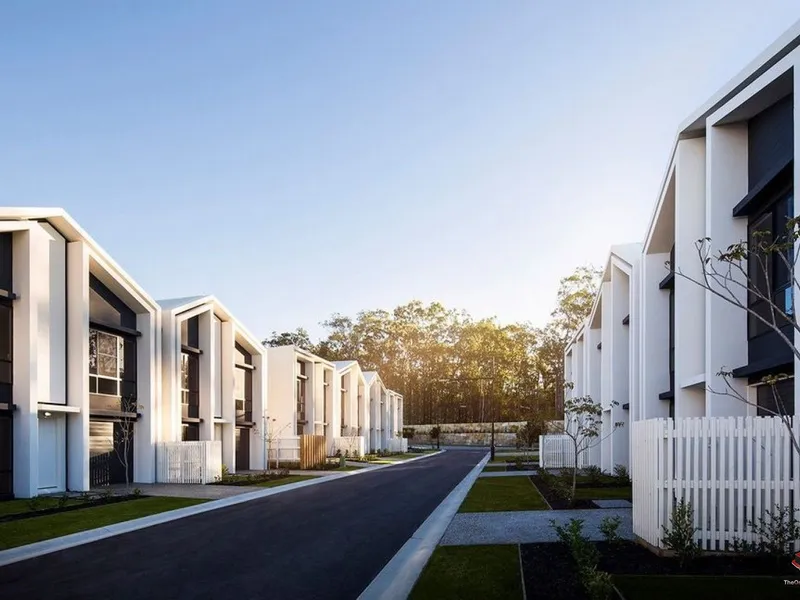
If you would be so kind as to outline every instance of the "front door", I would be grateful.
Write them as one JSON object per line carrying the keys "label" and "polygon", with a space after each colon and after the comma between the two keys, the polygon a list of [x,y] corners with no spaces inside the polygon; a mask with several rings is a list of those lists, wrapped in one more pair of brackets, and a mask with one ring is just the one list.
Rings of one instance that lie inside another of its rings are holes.
{"label": "front door", "polygon": [[10,411],[4,411],[0,410],[0,499],[9,498],[13,496],[13,476],[12,472],[13,464],[13,419]]}
{"label": "front door", "polygon": [[250,438],[250,428],[237,427],[235,430],[236,432],[236,445],[235,468],[237,472],[242,471],[250,470],[249,458],[250,452],[250,446],[249,442]]}
{"label": "front door", "polygon": [[127,449],[127,470],[129,481],[133,482],[133,440],[132,429],[129,431],[125,428],[133,428],[133,423],[125,423],[121,421],[103,420],[90,420],[90,483],[92,487],[102,486],[110,484],[126,483],[125,452],[125,439],[128,438]]}

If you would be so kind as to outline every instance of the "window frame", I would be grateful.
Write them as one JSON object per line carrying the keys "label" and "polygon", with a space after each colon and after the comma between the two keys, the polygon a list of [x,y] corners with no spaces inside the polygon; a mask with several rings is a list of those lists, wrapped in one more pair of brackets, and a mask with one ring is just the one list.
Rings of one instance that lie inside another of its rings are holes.
{"label": "window frame", "polygon": [[[124,366],[125,356],[124,351],[125,337],[95,328],[90,328],[89,333],[89,388],[90,394],[111,397],[122,398],[122,386],[125,371]],[[101,353],[99,340],[100,336],[107,336],[114,339],[116,344],[116,354],[114,357],[116,364],[116,376],[102,375],[99,373],[100,369],[100,356],[113,356],[106,353]],[[100,391],[100,379],[115,382],[116,392],[111,394]],[[94,344],[95,357],[92,356],[92,339],[93,335],[95,339]],[[91,366],[94,357],[94,367]]]}

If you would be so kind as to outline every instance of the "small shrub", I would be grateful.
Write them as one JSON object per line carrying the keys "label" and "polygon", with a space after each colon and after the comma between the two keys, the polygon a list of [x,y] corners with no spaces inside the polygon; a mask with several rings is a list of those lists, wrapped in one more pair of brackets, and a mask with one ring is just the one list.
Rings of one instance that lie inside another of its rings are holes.
{"label": "small shrub", "polygon": [[796,510],[792,511],[790,507],[783,507],[776,505],[774,511],[767,511],[756,520],[747,520],[747,526],[759,540],[755,542],[749,542],[736,538],[733,544],[734,551],[757,555],[772,556],[778,561],[782,560],[786,555],[792,553],[794,542],[800,538],[800,524],[796,517]]}
{"label": "small shrub", "polygon": [[599,560],[599,553],[594,545],[583,534],[583,519],[579,519],[571,518],[565,526],[557,524],[554,520],[550,519],[550,525],[554,529],[559,540],[569,548],[573,558],[579,568],[594,568],[597,564]]}
{"label": "small shrub", "polygon": [[596,567],[580,569],[581,581],[588,595],[591,600],[606,600],[611,597],[613,590],[613,586],[611,574],[607,572],[597,570]]}
{"label": "small shrub", "polygon": [[67,506],[69,500],[69,496],[66,492],[59,496],[57,503],[58,508],[63,508]]}
{"label": "small shrub", "polygon": [[101,493],[100,491],[100,499],[105,502],[106,502],[111,499],[114,495],[113,491],[109,488],[105,488]]}
{"label": "small shrub", "polygon": [[548,487],[552,487],[553,483],[556,478],[552,473],[545,469],[539,469],[537,477],[541,480],[542,484]]}
{"label": "small shrub", "polygon": [[621,517],[617,516],[613,517],[604,517],[602,520],[599,528],[606,542],[616,546],[621,540],[618,530],[622,522]]}
{"label": "small shrub", "polygon": [[516,457],[515,460],[515,465],[517,469],[517,470],[521,471],[525,469],[524,461],[522,457]]}
{"label": "small shrub", "polygon": [[571,468],[561,468],[559,471],[559,477],[565,480],[569,480],[571,483],[571,481],[573,477],[573,469]]}
{"label": "small shrub", "polygon": [[136,498],[140,497],[142,494],[142,490],[139,488],[137,487],[132,490],[132,495]]}
{"label": "small shrub", "polygon": [[595,465],[592,465],[584,468],[583,473],[587,478],[589,485],[596,485],[602,483],[603,479],[603,473],[601,468]]}
{"label": "small shrub", "polygon": [[631,481],[628,468],[621,464],[614,465],[613,474],[617,480],[620,485],[630,485]]}
{"label": "small shrub", "polygon": [[671,515],[669,529],[662,525],[663,531],[662,543],[677,555],[681,568],[699,555],[700,549],[694,538],[699,528],[694,526],[694,518],[692,504],[684,500],[680,500],[674,507]]}
{"label": "small shrub", "polygon": [[34,496],[27,500],[27,505],[30,511],[34,512],[40,510],[42,507],[42,498],[38,496]]}
{"label": "small shrub", "polygon": [[573,499],[572,494],[572,486],[560,478],[554,478],[550,484],[550,488],[554,495],[558,498],[572,504]]}

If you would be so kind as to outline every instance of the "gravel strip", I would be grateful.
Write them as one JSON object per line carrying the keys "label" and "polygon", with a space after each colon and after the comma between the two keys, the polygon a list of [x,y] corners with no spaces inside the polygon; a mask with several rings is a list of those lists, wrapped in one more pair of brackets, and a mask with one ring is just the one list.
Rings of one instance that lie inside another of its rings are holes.
{"label": "gravel strip", "polygon": [[490,471],[486,472],[482,472],[479,477],[498,477],[521,476],[529,476],[536,475],[538,471]]}
{"label": "gravel strip", "polygon": [[551,518],[560,524],[566,523],[572,518],[584,519],[583,532],[590,540],[599,541],[604,539],[599,530],[599,526],[603,518],[618,516],[623,520],[618,532],[623,539],[633,539],[632,528],[632,509],[613,508],[607,509],[540,511],[523,511],[468,513],[460,513],[455,516],[441,540],[440,545],[520,544],[559,541],[550,523]]}
{"label": "gravel strip", "polygon": [[631,508],[632,504],[629,500],[621,499],[597,499],[591,501],[595,504],[600,508],[604,509],[617,508]]}

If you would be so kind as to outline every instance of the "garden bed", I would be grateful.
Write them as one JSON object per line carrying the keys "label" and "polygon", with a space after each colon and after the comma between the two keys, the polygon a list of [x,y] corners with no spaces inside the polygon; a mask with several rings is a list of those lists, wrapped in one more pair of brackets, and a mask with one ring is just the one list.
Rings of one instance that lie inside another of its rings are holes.
{"label": "garden bed", "polygon": [[221,477],[208,485],[248,486],[257,486],[262,484],[280,480],[291,476],[288,469],[283,469],[279,471],[273,471],[242,474],[230,474],[224,473]]}
{"label": "garden bed", "polygon": [[14,506],[4,506],[6,502],[0,503],[0,523],[15,521],[68,512],[133,500],[138,498],[147,497],[140,494],[127,494],[122,496],[110,495],[102,495],[90,497],[74,496],[65,498],[56,496],[40,497],[38,501],[33,499],[21,500],[11,500],[7,503]]}
{"label": "garden bed", "polygon": [[596,499],[616,499],[631,500],[631,484],[622,484],[611,477],[598,479],[579,476],[577,480],[575,500],[570,504],[567,498],[554,487],[560,482],[564,489],[571,489],[571,479],[559,476],[545,477],[534,475],[529,478],[554,510],[581,509],[593,509],[598,507],[591,500]]}
{"label": "garden bed", "polygon": [[578,578],[577,569],[568,549],[561,543],[539,543],[537,544],[523,544],[520,548],[522,568],[527,600],[589,600]]}

